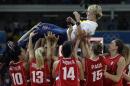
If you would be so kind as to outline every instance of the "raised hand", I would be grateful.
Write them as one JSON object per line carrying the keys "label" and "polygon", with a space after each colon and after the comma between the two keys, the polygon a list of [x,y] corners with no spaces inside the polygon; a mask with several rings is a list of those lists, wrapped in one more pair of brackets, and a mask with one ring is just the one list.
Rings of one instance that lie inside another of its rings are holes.
{"label": "raised hand", "polygon": [[47,41],[51,41],[53,37],[52,31],[51,33],[50,30],[47,34],[47,37],[44,33],[44,36],[46,40]]}
{"label": "raised hand", "polygon": [[75,20],[71,17],[70,16],[66,18],[67,25],[70,25],[75,24]]}
{"label": "raised hand", "polygon": [[33,32],[31,32],[29,37],[31,38],[37,34],[34,30]]}
{"label": "raised hand", "polygon": [[57,37],[56,38],[55,34],[53,34],[52,44],[55,43],[53,44],[57,44],[58,40],[59,40],[59,36]]}
{"label": "raised hand", "polygon": [[47,37],[45,34],[45,37],[46,41],[50,43],[51,45],[56,44],[57,44],[59,37],[60,36],[56,37],[54,33],[53,35],[52,32],[48,32]]}
{"label": "raised hand", "polygon": [[73,13],[77,22],[80,22],[80,14],[76,11],[73,12]]}
{"label": "raised hand", "polygon": [[41,46],[44,47],[46,43],[46,42],[45,38],[42,38],[41,41]]}

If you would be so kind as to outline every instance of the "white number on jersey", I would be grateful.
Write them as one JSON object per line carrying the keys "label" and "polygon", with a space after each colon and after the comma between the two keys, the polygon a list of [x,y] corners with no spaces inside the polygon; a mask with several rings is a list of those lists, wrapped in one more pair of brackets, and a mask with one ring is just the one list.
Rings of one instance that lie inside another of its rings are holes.
{"label": "white number on jersey", "polygon": [[97,70],[99,71],[95,71],[91,74],[93,74],[93,81],[94,83],[97,79],[98,80],[102,78],[102,70]]}
{"label": "white number on jersey", "polygon": [[20,73],[12,73],[12,78],[15,86],[16,85],[22,85],[23,83],[22,74]]}
{"label": "white number on jersey", "polygon": [[34,83],[38,83],[39,84],[43,83],[43,72],[41,71],[32,71],[32,78]]}
{"label": "white number on jersey", "polygon": [[66,80],[67,78],[73,80],[74,80],[75,76],[74,72],[74,68],[72,67],[71,66],[67,72],[67,67],[63,67],[63,79]]}

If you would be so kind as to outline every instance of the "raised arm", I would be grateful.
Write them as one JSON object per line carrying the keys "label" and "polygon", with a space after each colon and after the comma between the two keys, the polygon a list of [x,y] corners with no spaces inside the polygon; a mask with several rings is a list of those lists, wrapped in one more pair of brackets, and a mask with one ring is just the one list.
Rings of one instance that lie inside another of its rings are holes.
{"label": "raised arm", "polygon": [[74,19],[71,18],[73,17],[67,17],[66,21],[67,23],[68,28],[67,31],[67,35],[69,42],[71,39],[71,34],[73,30],[73,26],[71,25],[74,25],[76,23]]}
{"label": "raised arm", "polygon": [[80,20],[80,14],[76,11],[73,12],[73,13],[75,17],[76,21],[77,28],[80,29],[81,29]]}
{"label": "raised arm", "polygon": [[73,53],[75,58],[78,58],[77,52],[79,45],[80,41],[84,35],[84,31],[80,29],[79,29],[77,33],[77,37],[76,42],[74,46],[74,49]]}
{"label": "raised arm", "polygon": [[81,48],[83,56],[83,57],[88,58],[91,56],[92,52],[89,45],[85,42],[87,41],[82,41],[81,44]]}
{"label": "raised arm", "polygon": [[53,78],[56,78],[56,69],[59,62],[60,61],[55,61],[53,64],[52,74]]}
{"label": "raised arm", "polygon": [[72,25],[68,25],[67,33],[68,41],[72,40],[71,39],[71,34],[73,30]]}
{"label": "raised arm", "polygon": [[[83,57],[87,57],[90,56],[90,49],[86,42],[86,36],[85,38],[86,34],[85,30],[78,29],[77,36],[77,38],[75,46],[75,50],[73,51],[76,51],[76,48],[77,50],[80,42],[80,46],[83,56]],[[75,52],[75,56],[76,54],[78,52]]]}
{"label": "raised arm", "polygon": [[59,39],[59,35],[57,38],[55,35],[55,34],[53,34],[53,40],[51,42],[51,48],[52,54],[51,53],[52,57],[52,58],[55,62],[57,60],[57,56],[55,55],[57,46],[57,43]]}
{"label": "raised arm", "polygon": [[35,50],[41,46],[41,43],[42,39],[40,37],[36,42],[34,47],[34,51]]}
{"label": "raised arm", "polygon": [[76,22],[80,22],[80,14],[76,11],[73,12],[73,13],[75,17],[76,21]]}
{"label": "raised arm", "polygon": [[36,33],[32,32],[31,34],[30,32],[29,39],[28,49],[29,55],[29,61],[31,61],[35,56],[33,47],[32,38]]}
{"label": "raised arm", "polygon": [[45,47],[46,43],[46,42],[45,38],[42,38],[41,41],[41,45],[39,46],[44,47]]}
{"label": "raised arm", "polygon": [[77,38],[76,43],[74,47],[74,57],[76,58],[80,57],[77,55],[78,46],[79,48],[80,39],[78,39]]}
{"label": "raised arm", "polygon": [[47,47],[47,59],[49,59],[50,61],[51,57],[51,44],[50,40],[52,36],[52,33],[50,32],[48,32],[46,37],[46,34],[45,36]]}
{"label": "raised arm", "polygon": [[84,80],[84,74],[82,65],[80,61],[77,61],[78,67],[79,65],[80,75],[80,80]]}

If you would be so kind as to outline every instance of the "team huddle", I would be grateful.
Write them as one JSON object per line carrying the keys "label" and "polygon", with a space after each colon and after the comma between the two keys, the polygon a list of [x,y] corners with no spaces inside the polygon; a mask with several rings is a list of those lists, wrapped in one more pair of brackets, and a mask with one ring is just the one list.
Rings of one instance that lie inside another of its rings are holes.
{"label": "team huddle", "polygon": [[28,41],[26,44],[25,48],[23,48],[12,42],[8,42],[8,48],[10,52],[10,56],[11,60],[9,66],[9,71],[12,82],[12,86],[130,86],[129,66],[130,60],[130,50],[122,41],[118,39],[112,40],[110,44],[108,46],[108,53],[103,53],[103,44],[99,41],[95,41],[91,42],[90,40],[92,35],[94,34],[96,29],[98,25],[97,26],[96,20],[100,18],[102,15],[102,11],[100,6],[98,5],[91,5],[88,7],[87,14],[87,19],[89,20],[81,22],[80,20],[80,16],[77,11],[73,13],[75,16],[76,22],[70,17],[67,18],[68,28],[66,32],[67,34],[68,40],[65,41],[62,45],[58,45],[58,41],[60,41],[60,36],[56,36],[58,35],[49,31],[45,32],[47,33],[43,33],[44,37],[34,41],[36,35],[37,36],[40,32],[36,31],[36,29],[32,29],[31,31],[27,32]]}

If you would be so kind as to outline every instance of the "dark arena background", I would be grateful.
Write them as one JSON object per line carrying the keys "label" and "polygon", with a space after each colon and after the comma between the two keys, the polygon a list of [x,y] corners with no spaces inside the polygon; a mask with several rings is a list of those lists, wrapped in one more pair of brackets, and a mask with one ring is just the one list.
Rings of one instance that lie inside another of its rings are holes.
{"label": "dark arena background", "polygon": [[[101,5],[103,13],[103,17],[99,20],[97,21],[98,25],[98,27],[93,37],[94,38],[98,38],[94,40],[99,40],[104,46],[105,49],[112,40],[117,38],[123,40],[124,43],[130,47],[130,0],[0,0],[0,86],[11,86],[12,81],[11,80],[9,76],[8,68],[8,64],[4,63],[2,63],[4,51],[6,51],[6,45],[8,41],[10,41],[17,42],[23,34],[30,30],[31,28],[39,22],[42,21],[42,22],[54,24],[61,27],[67,29],[66,17],[70,16],[74,18],[73,11],[78,11],[81,15],[81,20],[85,20],[86,18],[85,10],[89,5],[93,4],[97,4]],[[8,63],[8,58],[7,61]]]}

